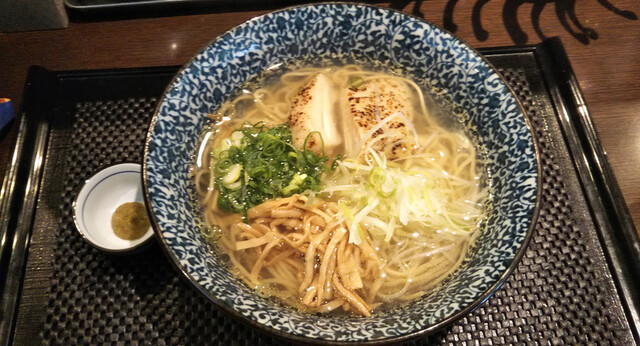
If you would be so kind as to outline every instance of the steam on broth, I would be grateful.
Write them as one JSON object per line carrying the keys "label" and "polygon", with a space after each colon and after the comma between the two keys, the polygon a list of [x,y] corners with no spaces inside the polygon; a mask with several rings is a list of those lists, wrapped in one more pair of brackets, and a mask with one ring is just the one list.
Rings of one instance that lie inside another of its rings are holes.
{"label": "steam on broth", "polygon": [[301,68],[282,74],[276,82],[241,91],[214,114],[216,122],[204,135],[195,166],[195,182],[206,225],[219,232],[213,241],[216,249],[229,256],[231,271],[261,295],[276,297],[286,304],[305,312],[320,313],[342,311],[365,316],[421,297],[459,267],[486,218],[489,193],[475,147],[462,131],[441,124],[432,114],[437,111],[419,86],[411,80],[391,74],[369,71],[354,65],[326,68]]}

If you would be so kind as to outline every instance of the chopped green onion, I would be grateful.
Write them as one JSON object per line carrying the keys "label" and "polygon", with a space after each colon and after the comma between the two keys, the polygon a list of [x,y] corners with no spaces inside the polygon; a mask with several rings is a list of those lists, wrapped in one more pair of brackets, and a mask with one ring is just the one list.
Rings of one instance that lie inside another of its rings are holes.
{"label": "chopped green onion", "polygon": [[364,86],[365,81],[363,78],[359,77],[353,77],[349,79],[348,83],[350,88],[359,89],[363,86]]}
{"label": "chopped green onion", "polygon": [[[324,165],[329,159],[325,154],[317,155],[305,146],[312,136],[317,136],[323,145],[322,136],[317,132],[310,132],[301,151],[293,145],[291,130],[286,123],[269,128],[262,123],[243,125],[221,141],[219,145],[212,149],[211,156],[215,159],[212,168],[215,179],[215,188],[219,190],[218,205],[222,210],[245,213],[248,209],[270,199],[288,196],[308,190],[316,193],[319,188],[320,175],[329,169]],[[339,156],[331,164],[335,166]]]}
{"label": "chopped green onion", "polygon": [[234,183],[225,184],[225,188],[226,187],[230,190],[237,190],[241,188],[241,181],[237,180],[239,181],[232,182]]}
{"label": "chopped green onion", "polygon": [[240,176],[240,174],[242,170],[242,165],[238,164],[233,165],[228,168],[227,173],[223,178],[222,176],[222,182],[227,185],[237,181]]}
{"label": "chopped green onion", "polygon": [[383,168],[379,167],[375,167],[370,171],[369,176],[369,182],[375,187],[381,186],[386,181],[387,175]]}
{"label": "chopped green onion", "polygon": [[242,139],[243,137],[244,139],[244,134],[240,131],[234,131],[231,135],[231,140],[233,141],[237,141]]}

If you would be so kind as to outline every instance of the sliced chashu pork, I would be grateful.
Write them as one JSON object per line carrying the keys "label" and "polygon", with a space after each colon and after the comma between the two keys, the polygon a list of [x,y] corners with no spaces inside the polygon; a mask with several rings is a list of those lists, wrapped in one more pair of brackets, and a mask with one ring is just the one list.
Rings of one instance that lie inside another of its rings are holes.
{"label": "sliced chashu pork", "polygon": [[[303,86],[293,100],[289,120],[295,147],[302,148],[310,132],[316,131],[320,133],[324,142],[325,153],[331,153],[339,146],[343,145],[348,157],[361,157],[367,152],[363,149],[370,147],[378,153],[385,153],[387,158],[392,160],[411,153],[414,137],[404,120],[411,118],[411,92],[405,84],[386,78],[363,81],[359,87],[348,87],[337,90],[328,77],[319,73]],[[319,154],[322,150],[322,144],[317,136],[311,136],[306,144],[309,149]]]}
{"label": "sliced chashu pork", "polygon": [[[298,148],[303,148],[305,141],[310,133],[317,130],[322,136],[325,152],[331,153],[335,147],[341,144],[343,138],[338,126],[337,121],[338,114],[335,110],[336,101],[338,96],[335,88],[332,84],[328,77],[323,74],[318,74],[311,79],[299,92],[294,98],[292,103],[292,107],[289,118],[289,124],[292,132],[293,140],[293,144]],[[317,136],[311,136],[307,143],[307,148],[318,154],[322,153],[322,144]]]}
{"label": "sliced chashu pork", "polygon": [[[349,87],[344,90],[348,112],[347,118],[353,119],[353,126],[346,126],[347,129],[351,128],[351,133],[345,133],[346,138],[354,138],[359,139],[346,146],[351,147],[350,151],[355,151],[355,156],[359,153],[361,157],[366,153],[363,149],[370,147],[379,153],[384,153],[388,159],[396,159],[410,153],[414,144],[414,138],[412,133],[405,122],[405,119],[411,119],[411,92],[406,84],[389,79],[380,78],[366,81],[359,87]],[[379,126],[380,122],[385,125]],[[385,121],[388,117],[392,118]]]}

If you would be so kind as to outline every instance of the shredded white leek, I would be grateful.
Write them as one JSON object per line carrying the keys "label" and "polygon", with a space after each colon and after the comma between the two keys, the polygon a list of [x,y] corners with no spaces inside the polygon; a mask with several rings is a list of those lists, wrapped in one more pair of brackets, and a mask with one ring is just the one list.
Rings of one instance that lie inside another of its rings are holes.
{"label": "shredded white leek", "polygon": [[453,175],[448,174],[439,167],[419,167],[406,171],[398,164],[390,166],[385,157],[369,149],[369,159],[364,163],[349,161],[339,162],[339,166],[320,192],[324,195],[331,195],[340,199],[339,211],[347,221],[349,232],[349,243],[360,244],[364,235],[362,225],[372,236],[379,235],[388,242],[396,231],[416,223],[427,227],[419,227],[422,231],[426,228],[441,232],[465,234],[475,228],[475,221],[484,215],[482,206],[477,203],[487,194],[486,188],[475,193],[471,191],[471,196],[460,196],[459,181],[469,182]]}

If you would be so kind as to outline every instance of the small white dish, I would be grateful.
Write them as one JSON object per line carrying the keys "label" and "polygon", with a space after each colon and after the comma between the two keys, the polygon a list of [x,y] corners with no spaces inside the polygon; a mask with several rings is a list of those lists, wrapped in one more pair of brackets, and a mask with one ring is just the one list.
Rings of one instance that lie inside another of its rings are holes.
{"label": "small white dish", "polygon": [[134,240],[126,240],[116,236],[111,225],[112,214],[118,206],[128,202],[139,202],[144,204],[143,192],[141,182],[141,165],[134,163],[123,163],[110,166],[100,171],[86,181],[79,193],[73,205],[74,211],[74,220],[76,227],[85,240],[95,247],[106,252],[119,253],[128,252],[137,249],[148,241],[154,235],[151,226],[141,238]]}

